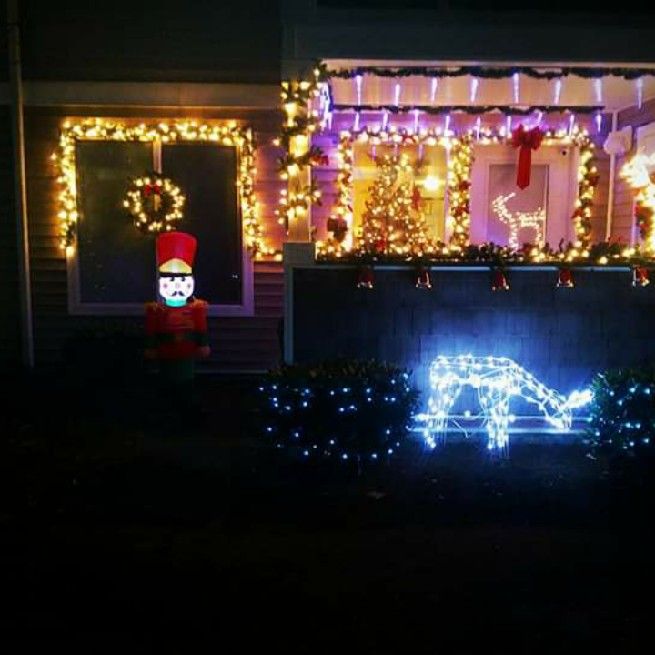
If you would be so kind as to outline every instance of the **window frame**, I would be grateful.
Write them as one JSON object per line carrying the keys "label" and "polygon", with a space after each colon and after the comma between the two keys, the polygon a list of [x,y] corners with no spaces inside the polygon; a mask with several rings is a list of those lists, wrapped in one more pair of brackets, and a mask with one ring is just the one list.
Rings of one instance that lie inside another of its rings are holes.
{"label": "window frame", "polygon": [[[546,221],[544,227],[544,241],[549,242],[548,233],[551,226],[559,224],[565,229],[564,241],[575,241],[575,229],[570,217],[574,209],[577,195],[577,173],[579,166],[578,148],[574,145],[553,146],[567,151],[567,157],[565,162],[559,159],[553,149],[547,150],[541,148],[532,154],[532,165],[543,165],[547,167],[548,189],[546,212]],[[487,209],[491,200],[490,195],[490,168],[495,165],[516,164],[517,155],[514,150],[507,150],[508,143],[479,145],[474,155],[475,159],[471,169],[471,181],[470,196],[471,220],[469,236],[472,244],[489,243],[488,234],[489,213]],[[557,241],[550,241],[551,247],[557,245]],[[486,238],[476,238],[483,234]]]}
{"label": "window frame", "polygon": [[[459,252],[470,245],[483,245],[471,239],[471,188],[475,148],[480,146],[512,144],[512,134],[505,129],[478,131],[474,130],[458,133],[432,128],[418,132],[392,127],[384,131],[379,128],[366,127],[360,130],[344,130],[340,132],[338,145],[337,190],[334,214],[346,218],[348,230],[345,241],[336,245],[329,240],[319,242],[319,253],[322,257],[339,258],[354,250],[354,214],[351,209],[353,202],[354,143],[365,141],[374,145],[381,144],[415,145],[421,143],[446,145],[448,178],[444,207],[446,218],[445,240],[451,252]],[[569,231],[574,247],[584,250],[590,246],[592,208],[598,173],[593,152],[595,145],[588,132],[577,128],[570,130],[562,129],[558,130],[548,129],[543,132],[542,146],[567,147],[572,154],[572,177],[567,179],[567,202],[573,202],[574,213]],[[485,172],[484,179],[476,181],[476,185],[482,184],[482,192],[488,196],[488,176]],[[538,151],[532,154],[534,163],[541,163],[542,159]],[[461,187],[462,183],[468,184],[464,191]]]}
{"label": "window frame", "polygon": [[[62,230],[62,244],[65,248],[66,260],[68,311],[69,315],[112,316],[143,316],[145,304],[129,302],[103,303],[83,302],[81,298],[80,271],[76,237],[77,205],[77,181],[76,148],[78,141],[131,141],[152,143],[154,162],[158,143],[207,143],[236,148],[236,168],[235,172],[237,213],[241,228],[240,244],[242,255],[241,304],[208,304],[209,317],[254,316],[254,259],[250,251],[259,247],[260,231],[256,216],[257,206],[252,187],[254,183],[254,149],[251,127],[238,125],[234,122],[217,121],[200,124],[194,121],[180,120],[160,121],[151,124],[135,121],[131,122],[107,119],[86,119],[77,123],[66,122],[61,133],[59,161],[61,170],[60,181],[64,188],[59,197],[60,207],[59,217]],[[156,270],[153,270],[153,301],[156,297]]]}

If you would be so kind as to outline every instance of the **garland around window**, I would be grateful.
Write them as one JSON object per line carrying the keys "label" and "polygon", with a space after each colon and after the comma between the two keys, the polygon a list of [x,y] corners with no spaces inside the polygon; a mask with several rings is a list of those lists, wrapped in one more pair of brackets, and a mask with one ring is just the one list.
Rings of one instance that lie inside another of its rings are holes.
{"label": "garland around window", "polygon": [[235,122],[202,123],[195,121],[161,121],[155,124],[141,124],[129,125],[109,119],[95,118],[76,122],[66,121],[60,135],[58,152],[52,158],[58,163],[60,171],[58,181],[61,186],[58,217],[60,226],[60,243],[63,248],[71,248],[75,246],[78,214],[76,157],[76,144],[78,140],[98,141],[149,142],[159,141],[163,144],[182,142],[204,142],[237,148],[238,158],[237,184],[241,210],[245,245],[254,257],[277,255],[276,251],[267,245],[258,215],[259,207],[254,188],[256,171],[255,164],[255,146],[251,128],[239,125]]}
{"label": "garland around window", "polygon": [[[429,145],[441,145],[449,150],[447,177],[448,205],[447,226],[451,235],[448,243],[433,243],[424,254],[427,258],[460,258],[471,254],[470,235],[470,183],[475,145],[510,143],[511,135],[487,131],[480,133],[479,137],[472,132],[460,136],[443,134],[433,130],[418,133],[393,127],[385,131],[366,128],[360,132],[343,131],[340,135],[338,150],[337,203],[327,225],[330,235],[326,241],[317,243],[319,256],[326,259],[363,256],[353,246],[352,232],[353,221],[352,173],[353,174],[354,143],[389,144],[400,146]],[[572,218],[576,239],[565,251],[561,249],[556,253],[547,253],[544,248],[531,247],[529,258],[535,261],[544,261],[553,258],[571,260],[590,257],[591,217],[594,191],[599,178],[593,157],[594,145],[586,131],[576,128],[573,132],[549,130],[543,132],[543,145],[577,146],[579,150],[578,183],[578,195]],[[496,256],[512,257],[509,249],[492,248]]]}

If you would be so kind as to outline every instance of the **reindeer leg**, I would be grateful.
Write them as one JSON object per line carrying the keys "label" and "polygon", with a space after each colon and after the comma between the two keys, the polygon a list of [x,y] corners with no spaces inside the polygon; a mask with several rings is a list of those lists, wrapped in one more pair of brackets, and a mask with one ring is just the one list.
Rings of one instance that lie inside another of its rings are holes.
{"label": "reindeer leg", "polygon": [[487,409],[488,415],[487,429],[488,433],[488,449],[493,452],[501,452],[505,457],[508,453],[509,439],[509,404],[510,394],[505,390],[500,389],[494,392],[489,400]]}
{"label": "reindeer leg", "polygon": [[437,440],[443,442],[445,439],[445,434],[448,423],[450,412],[460,392],[460,385],[456,383],[452,382],[449,384],[438,387],[436,395],[431,396],[429,403],[431,417],[428,423],[429,432],[437,437]]}
{"label": "reindeer leg", "polygon": [[509,245],[512,250],[518,250],[518,228],[513,222],[510,226]]}

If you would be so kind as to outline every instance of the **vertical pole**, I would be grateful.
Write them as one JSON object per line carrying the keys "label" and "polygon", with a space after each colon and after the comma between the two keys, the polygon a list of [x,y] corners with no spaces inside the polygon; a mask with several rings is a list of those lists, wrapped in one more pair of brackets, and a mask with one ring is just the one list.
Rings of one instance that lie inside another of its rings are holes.
{"label": "vertical pole", "polygon": [[157,137],[153,141],[153,168],[155,172],[161,175],[162,173],[162,143],[161,138]]}
{"label": "vertical pole", "polygon": [[[153,171],[161,175],[163,170],[162,167],[162,140],[157,136],[153,141]],[[156,236],[154,241],[155,245],[155,299],[158,301],[162,300],[159,294],[159,271],[156,262]],[[158,196],[154,196],[153,201],[154,203]]]}
{"label": "vertical pole", "polygon": [[33,324],[28,224],[26,190],[25,153],[22,76],[21,69],[20,34],[19,28],[17,0],[7,0],[7,19],[8,57],[11,94],[15,195],[15,216],[17,231],[17,242],[20,308],[21,314],[21,347],[23,364],[29,369],[34,368],[34,353]]}
{"label": "vertical pole", "polygon": [[[292,242],[310,242],[310,225],[311,211],[309,207],[296,206],[294,214],[289,217],[287,241]],[[311,165],[289,167],[287,170],[288,176],[288,198],[292,199],[308,191],[311,185]],[[304,155],[310,150],[310,137],[307,132],[289,137],[289,153],[297,158]],[[297,103],[289,103],[285,105],[287,125],[292,127],[298,119],[305,119],[309,111],[309,107],[304,107]]]}
{"label": "vertical pole", "polygon": [[[611,235],[612,220],[614,197],[614,190],[616,175],[616,155],[611,153],[610,158],[609,178],[608,191],[608,199],[606,219],[605,240],[608,241]],[[612,120],[611,131],[614,132],[617,130],[618,120],[618,111],[612,111]]]}

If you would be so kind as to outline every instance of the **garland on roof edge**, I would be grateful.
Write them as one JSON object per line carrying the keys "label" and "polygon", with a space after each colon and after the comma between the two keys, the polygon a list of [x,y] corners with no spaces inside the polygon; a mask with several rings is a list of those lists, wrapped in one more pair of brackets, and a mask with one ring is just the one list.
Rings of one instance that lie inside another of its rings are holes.
{"label": "garland on roof edge", "polygon": [[527,116],[538,111],[545,113],[559,113],[592,114],[603,110],[604,106],[571,106],[533,105],[525,107],[514,107],[503,105],[481,105],[477,106],[455,105],[446,106],[406,105],[401,106],[391,105],[355,105],[337,104],[332,106],[334,111],[349,112],[377,112],[386,111],[393,114],[408,113],[416,110],[431,115],[440,115],[450,113],[464,113],[472,115],[481,115],[486,113],[499,112],[504,115],[521,116]]}
{"label": "garland on roof edge", "polygon": [[357,76],[370,75],[391,78],[417,76],[442,78],[449,77],[459,77],[469,75],[483,79],[498,79],[509,78],[518,73],[532,78],[549,80],[571,76],[575,76],[587,79],[593,79],[609,76],[621,77],[626,80],[634,80],[647,75],[655,75],[655,70],[646,68],[608,67],[559,67],[555,69],[548,69],[529,66],[496,67],[476,66],[441,67],[409,66],[393,68],[378,66],[362,66],[354,68],[330,70],[323,64],[319,66],[323,78],[353,79]]}

